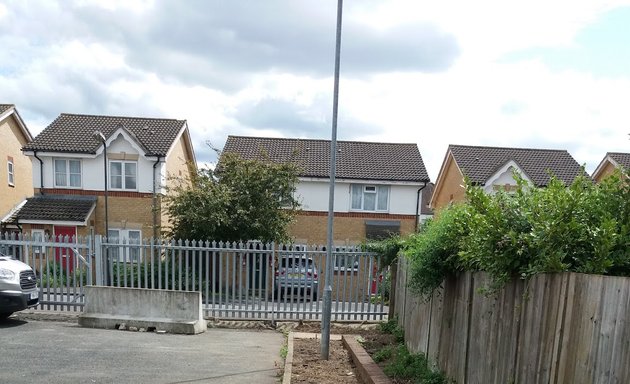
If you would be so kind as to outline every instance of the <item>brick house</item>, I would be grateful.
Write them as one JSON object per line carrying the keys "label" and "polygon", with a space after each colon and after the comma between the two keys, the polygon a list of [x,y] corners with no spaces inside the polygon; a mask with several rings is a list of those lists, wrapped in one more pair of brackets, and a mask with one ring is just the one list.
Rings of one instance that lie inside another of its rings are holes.
{"label": "brick house", "polygon": [[547,186],[553,174],[564,183],[569,184],[579,175],[586,175],[583,169],[571,155],[565,150],[476,146],[456,145],[449,145],[436,182],[431,202],[431,207],[437,210],[453,202],[463,201],[465,197],[464,178],[468,177],[473,184],[482,187],[489,194],[498,189],[512,189],[516,184],[513,175],[513,171],[517,171],[522,177],[537,187]]}
{"label": "brick house", "polygon": [[20,116],[15,106],[11,104],[0,104],[0,220],[5,217],[11,214],[12,209],[27,197],[33,195],[32,172],[31,159],[21,152],[21,148],[29,143],[33,139],[26,125]]}
{"label": "brick house", "polygon": [[612,174],[616,169],[620,169],[627,178],[630,167],[630,153],[609,152],[600,163],[593,173],[592,176],[593,180],[598,183],[608,176]]}
{"label": "brick house", "polygon": [[[369,238],[375,238],[390,233],[407,234],[414,231],[418,222],[429,216],[431,212],[426,210],[421,191],[429,184],[429,178],[417,145],[407,144],[348,141],[338,141],[337,168],[334,213],[334,244],[339,245],[356,245]],[[327,239],[327,221],[329,185],[330,140],[229,136],[223,151],[235,153],[246,159],[262,158],[266,156],[276,162],[296,162],[301,168],[296,194],[301,204],[301,211],[289,230],[295,242],[301,244],[325,244]]]}
{"label": "brick house", "polygon": [[161,196],[170,180],[169,176],[189,176],[196,166],[194,153],[186,120],[68,114],[61,114],[31,142],[23,146],[22,151],[32,159],[32,174],[35,196],[25,200],[17,210],[5,220],[4,225],[13,225],[36,238],[47,236],[85,236],[91,234],[106,234],[106,219],[110,239],[134,241],[158,235],[169,219],[162,212]]}

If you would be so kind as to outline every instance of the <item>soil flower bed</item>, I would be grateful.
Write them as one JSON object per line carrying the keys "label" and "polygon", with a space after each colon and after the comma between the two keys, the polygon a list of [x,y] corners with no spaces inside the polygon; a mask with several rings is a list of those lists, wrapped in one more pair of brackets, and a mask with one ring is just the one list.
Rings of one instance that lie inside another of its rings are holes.
{"label": "soil flower bed", "polygon": [[[407,352],[402,341],[402,329],[396,326],[394,320],[386,323],[357,326],[348,326],[336,324],[331,324],[331,340],[329,350],[329,360],[321,360],[320,355],[321,347],[320,338],[302,339],[294,339],[293,362],[291,376],[291,383],[308,383],[331,384],[360,383],[355,366],[348,352],[339,340],[333,340],[334,335],[359,335],[362,346],[379,365],[390,378],[392,383],[397,384],[425,383],[430,384],[445,384],[450,382],[441,374],[429,368],[424,356],[411,354]],[[320,323],[305,323],[298,326],[294,331],[298,332],[317,333],[321,332]]]}

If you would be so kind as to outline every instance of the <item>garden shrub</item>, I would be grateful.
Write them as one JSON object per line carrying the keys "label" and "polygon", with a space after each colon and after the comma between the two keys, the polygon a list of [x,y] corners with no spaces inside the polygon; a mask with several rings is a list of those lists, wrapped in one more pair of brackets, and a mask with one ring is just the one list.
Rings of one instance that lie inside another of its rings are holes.
{"label": "garden shrub", "polygon": [[527,279],[539,273],[570,272],[630,276],[630,185],[618,172],[598,185],[586,176],[577,177],[569,187],[553,176],[546,188],[535,188],[515,173],[517,188],[511,194],[500,190],[491,195],[467,183],[467,202],[443,209],[435,219],[425,224],[421,231],[402,240],[404,252],[410,260],[409,287],[420,295],[430,295],[447,276],[462,270],[487,272],[492,279],[491,290],[499,288],[513,278]]}
{"label": "garden shrub", "polygon": [[441,211],[439,217],[425,221],[419,232],[406,237],[403,247],[403,252],[408,258],[410,262],[409,269],[409,286],[413,291],[422,296],[429,295],[438,287],[447,276],[463,269],[458,256],[461,249],[462,240],[466,238],[468,232],[469,210],[467,205],[461,204],[456,204]]}

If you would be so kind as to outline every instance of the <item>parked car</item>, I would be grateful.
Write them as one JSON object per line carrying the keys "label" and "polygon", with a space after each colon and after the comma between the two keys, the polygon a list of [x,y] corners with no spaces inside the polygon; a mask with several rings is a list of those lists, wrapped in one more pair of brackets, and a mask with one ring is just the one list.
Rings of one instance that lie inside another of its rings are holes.
{"label": "parked car", "polygon": [[282,254],[279,258],[279,264],[275,274],[275,287],[276,297],[281,299],[288,295],[291,297],[299,297],[300,295],[306,298],[318,299],[318,269],[313,259],[302,254]]}
{"label": "parked car", "polygon": [[9,256],[0,253],[0,319],[5,319],[15,312],[36,306],[39,302],[39,290],[37,286],[37,279],[33,269],[26,264]]}

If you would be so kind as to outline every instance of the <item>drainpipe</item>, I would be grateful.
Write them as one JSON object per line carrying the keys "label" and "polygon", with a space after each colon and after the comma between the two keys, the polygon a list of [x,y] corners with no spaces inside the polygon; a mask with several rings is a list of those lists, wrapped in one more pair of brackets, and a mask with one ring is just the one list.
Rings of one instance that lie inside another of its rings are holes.
{"label": "drainpipe", "polygon": [[417,203],[416,207],[415,222],[415,231],[417,232],[418,229],[419,219],[420,205],[419,207],[420,201],[421,191],[427,186],[427,182],[424,182],[424,185],[420,188],[418,189],[417,194],[417,198],[416,203]]}
{"label": "drainpipe", "polygon": [[154,164],[153,165],[153,221],[153,238],[156,239],[158,238],[157,215],[157,192],[156,187],[157,181],[156,172],[156,168],[159,163],[161,159],[161,156],[157,156]]}
{"label": "drainpipe", "polygon": [[40,162],[40,194],[43,195],[44,195],[43,188],[43,161],[37,155],[37,150],[34,150],[33,153],[34,153],[34,157]]}

